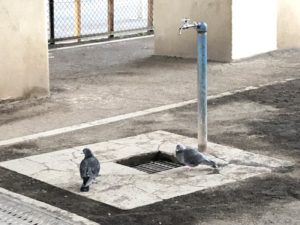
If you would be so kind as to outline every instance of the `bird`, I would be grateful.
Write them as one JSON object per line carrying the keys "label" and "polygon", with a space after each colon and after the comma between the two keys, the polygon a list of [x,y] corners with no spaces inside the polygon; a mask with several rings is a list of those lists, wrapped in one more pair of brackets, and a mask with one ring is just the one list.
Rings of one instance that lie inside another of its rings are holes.
{"label": "bird", "polygon": [[195,167],[201,164],[206,165],[212,166],[213,168],[217,168],[217,164],[213,161],[209,159],[203,154],[198,151],[198,150],[188,146],[186,146],[182,144],[177,144],[176,147],[175,154],[178,161],[183,164],[190,167]]}
{"label": "bird", "polygon": [[100,169],[100,164],[98,160],[93,154],[91,150],[87,148],[85,148],[83,149],[84,159],[81,161],[80,166],[80,175],[83,181],[83,183],[80,189],[81,192],[88,192],[89,190],[90,185],[96,181],[96,177],[99,175]]}

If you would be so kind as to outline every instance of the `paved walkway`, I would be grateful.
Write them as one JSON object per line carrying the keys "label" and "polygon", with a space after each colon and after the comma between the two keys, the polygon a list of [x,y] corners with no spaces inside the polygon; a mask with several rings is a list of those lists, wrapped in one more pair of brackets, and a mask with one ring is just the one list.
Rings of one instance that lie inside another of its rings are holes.
{"label": "paved walkway", "polygon": [[0,187],[0,225],[97,225],[97,224],[84,218],[49,205],[14,193],[6,190]]}

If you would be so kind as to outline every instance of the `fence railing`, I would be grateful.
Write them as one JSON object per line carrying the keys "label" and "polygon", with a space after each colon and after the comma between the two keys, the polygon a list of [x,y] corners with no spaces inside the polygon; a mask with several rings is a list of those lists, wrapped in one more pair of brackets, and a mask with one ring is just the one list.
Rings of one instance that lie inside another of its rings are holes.
{"label": "fence railing", "polygon": [[80,40],[83,38],[93,37],[97,36],[105,38],[111,38],[117,36],[144,33],[153,31],[153,0],[46,0],[48,16],[48,35],[49,43],[53,44],[58,41],[69,40]]}

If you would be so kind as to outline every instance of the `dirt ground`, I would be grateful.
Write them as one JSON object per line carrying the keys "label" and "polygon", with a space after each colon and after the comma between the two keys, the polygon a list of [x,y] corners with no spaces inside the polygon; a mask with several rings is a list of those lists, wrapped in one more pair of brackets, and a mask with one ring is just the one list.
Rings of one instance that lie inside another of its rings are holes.
{"label": "dirt ground", "polygon": [[[293,78],[293,80],[208,101],[209,115],[209,141],[232,146],[249,151],[296,162],[293,171],[249,179],[239,183],[227,185],[204,192],[198,192],[132,210],[124,211],[73,194],[0,167],[0,186],[61,208],[106,225],[163,224],[203,225],[210,224],[226,225],[249,224],[300,224],[300,49],[290,49],[277,51],[230,64],[210,63],[209,72],[209,95],[235,90],[240,88]],[[33,101],[0,104],[0,131],[2,140],[23,135],[124,113],[195,98],[196,94],[195,75],[195,61],[172,58],[152,57],[153,43],[150,38],[143,41],[117,44],[85,49],[59,50],[52,52],[54,60],[50,61],[52,98]],[[153,114],[55,136],[48,137],[24,143],[0,147],[0,161],[59,150],[64,148],[131,136],[157,130],[163,130],[191,137],[197,137],[196,104],[190,105]],[[123,57],[131,45],[136,45],[139,50]],[[105,51],[110,52],[109,56],[105,57]],[[103,50],[100,55],[98,47]],[[57,116],[57,121],[51,121]]]}
{"label": "dirt ground", "polygon": [[[4,140],[25,135],[91,121],[137,111],[168,104],[175,103],[196,98],[196,61],[194,60],[153,56],[154,41],[152,37],[149,38],[103,45],[98,45],[76,48],[57,50],[50,50],[50,75],[51,97],[37,101],[33,100],[7,104],[0,104],[0,140]],[[279,81],[289,78],[298,78],[300,71],[300,51],[296,49],[288,49],[268,53],[244,60],[228,64],[212,62],[209,63],[208,83],[209,81],[208,94],[212,95],[251,86],[256,86],[275,81]]]}

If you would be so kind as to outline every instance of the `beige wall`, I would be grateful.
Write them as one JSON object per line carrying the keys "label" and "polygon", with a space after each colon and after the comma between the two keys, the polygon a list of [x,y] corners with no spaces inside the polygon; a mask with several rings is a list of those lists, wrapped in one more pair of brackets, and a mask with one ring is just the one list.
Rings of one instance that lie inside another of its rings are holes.
{"label": "beige wall", "polygon": [[0,100],[11,99],[26,97],[46,95],[49,93],[48,58],[47,45],[46,22],[45,23],[46,15],[45,5],[43,0],[0,0],[0,85]]}
{"label": "beige wall", "polygon": [[202,20],[208,23],[208,59],[218,61],[228,62],[235,59],[239,59],[270,51],[277,49],[277,0],[184,0],[154,0],[154,7],[155,45],[155,54],[160,55],[183,57],[196,57],[196,34],[194,30],[185,31],[180,37],[178,34],[178,28],[180,25],[180,20],[185,17],[190,18],[197,21]]}
{"label": "beige wall", "polygon": [[238,59],[252,56],[258,54],[270,51],[277,49],[277,5],[276,0],[232,0],[232,59]]}
{"label": "beige wall", "polygon": [[155,55],[162,55],[193,58],[196,57],[196,31],[192,29],[191,30],[183,31],[182,35],[178,35],[178,28],[180,27],[182,18],[190,18],[193,20],[198,21],[202,20],[208,23],[208,57],[210,60],[225,61],[231,61],[231,0],[154,0],[154,17],[155,39]]}
{"label": "beige wall", "polygon": [[283,48],[300,47],[300,0],[278,0],[278,48]]}

